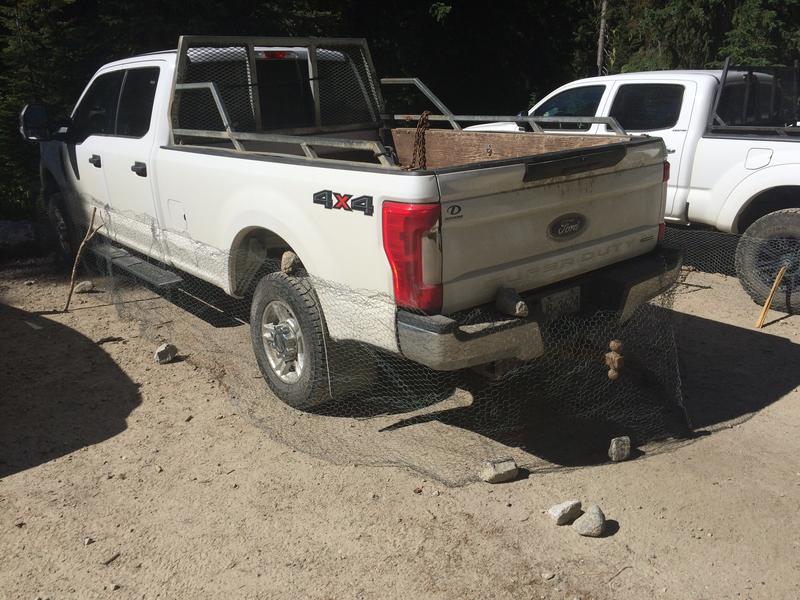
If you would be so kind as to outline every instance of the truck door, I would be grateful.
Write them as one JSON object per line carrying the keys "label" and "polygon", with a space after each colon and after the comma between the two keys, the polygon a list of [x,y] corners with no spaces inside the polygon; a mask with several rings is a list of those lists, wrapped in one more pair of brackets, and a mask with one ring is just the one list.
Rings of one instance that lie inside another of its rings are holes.
{"label": "truck door", "polygon": [[87,225],[93,207],[98,208],[98,222],[101,218],[107,224],[102,234],[108,234],[113,228],[106,209],[108,197],[105,181],[103,158],[106,136],[113,134],[119,95],[123,75],[123,71],[113,71],[98,75],[93,79],[73,112],[66,143],[62,147],[62,158],[67,178],[74,193],[67,198],[70,214],[77,224]]}
{"label": "truck door", "polygon": [[108,194],[108,200],[115,225],[113,233],[116,240],[122,244],[162,259],[161,240],[155,202],[155,191],[151,161],[156,135],[156,119],[153,114],[154,101],[159,83],[160,68],[156,62],[134,66],[125,70],[121,86],[121,91],[113,136],[106,138],[103,160],[103,166]]}
{"label": "truck door", "polygon": [[634,83],[617,83],[613,91],[608,115],[616,119],[629,134],[645,134],[663,139],[667,149],[670,172],[666,203],[666,216],[677,217],[676,196],[681,192],[686,195],[689,185],[690,168],[683,168],[682,159],[691,117],[696,84],[688,81],[662,81],[656,82],[643,81]]}

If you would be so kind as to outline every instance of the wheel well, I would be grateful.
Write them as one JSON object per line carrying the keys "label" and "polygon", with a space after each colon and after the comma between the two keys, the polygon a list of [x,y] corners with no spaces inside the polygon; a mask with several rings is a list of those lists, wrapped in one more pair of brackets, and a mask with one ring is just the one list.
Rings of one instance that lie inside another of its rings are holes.
{"label": "wheel well", "polygon": [[232,292],[238,296],[244,295],[251,290],[260,275],[279,270],[281,258],[284,252],[293,249],[280,235],[263,228],[251,228],[240,233],[233,243],[229,260],[231,275]]}
{"label": "wheel well", "polygon": [[789,208],[796,208],[800,207],[800,186],[779,186],[761,192],[750,201],[738,217],[734,229],[736,233],[742,233],[758,219],[774,211]]}

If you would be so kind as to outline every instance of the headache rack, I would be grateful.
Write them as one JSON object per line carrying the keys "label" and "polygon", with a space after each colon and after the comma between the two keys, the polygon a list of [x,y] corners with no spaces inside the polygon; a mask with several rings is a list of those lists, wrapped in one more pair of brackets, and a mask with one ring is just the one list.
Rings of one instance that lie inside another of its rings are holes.
{"label": "headache rack", "polygon": [[792,66],[743,66],[731,65],[729,57],[724,64],[720,81],[708,119],[706,135],[710,137],[731,137],[800,139],[800,63],[796,60]]}
{"label": "headache rack", "polygon": [[239,153],[244,152],[312,161],[331,161],[362,166],[366,163],[388,169],[403,169],[393,149],[388,127],[397,122],[416,123],[420,114],[386,114],[380,85],[413,85],[431,102],[441,114],[430,114],[427,120],[461,130],[461,123],[514,122],[543,134],[542,124],[604,124],[616,135],[626,135],[613,118],[455,115],[417,78],[392,78],[380,80],[376,76],[366,41],[362,39],[330,38],[182,36],[179,41],[170,107],[170,146],[202,147]]}

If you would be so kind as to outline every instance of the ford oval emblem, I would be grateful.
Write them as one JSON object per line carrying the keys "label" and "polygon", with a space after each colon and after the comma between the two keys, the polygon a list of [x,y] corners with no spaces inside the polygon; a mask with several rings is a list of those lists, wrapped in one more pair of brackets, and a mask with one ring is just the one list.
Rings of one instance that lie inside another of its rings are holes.
{"label": "ford oval emblem", "polygon": [[586,227],[587,219],[584,215],[577,213],[570,213],[558,217],[549,224],[547,232],[550,238],[556,241],[564,241],[572,239],[580,235]]}

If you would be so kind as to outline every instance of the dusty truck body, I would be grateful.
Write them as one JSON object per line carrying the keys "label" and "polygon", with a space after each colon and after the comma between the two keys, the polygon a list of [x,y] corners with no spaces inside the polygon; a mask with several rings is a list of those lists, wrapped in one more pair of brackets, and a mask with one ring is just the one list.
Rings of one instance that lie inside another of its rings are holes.
{"label": "dusty truck body", "polygon": [[[506,359],[531,360],[545,352],[538,323],[575,310],[620,309],[623,317],[674,282],[679,262],[657,248],[663,230],[666,183],[664,143],[657,139],[628,137],[610,119],[599,119],[618,131],[602,137],[533,133],[476,133],[461,131],[459,117],[431,115],[432,123],[449,122],[453,129],[415,129],[418,115],[387,115],[378,81],[363,40],[181,37],[178,50],[135,57],[105,65],[93,76],[66,126],[53,135],[37,107],[27,107],[22,116],[23,134],[41,143],[43,191],[66,250],[95,207],[105,224],[101,232],[109,244],[99,248],[110,263],[158,286],[179,285],[184,272],[214,284],[235,297],[252,298],[251,323],[254,351],[266,380],[279,397],[296,407],[310,407],[332,396],[328,355],[331,344],[354,340],[441,371],[475,367]],[[527,317],[499,317],[491,309],[500,288],[515,288],[530,309]],[[485,306],[485,323],[462,328],[460,314]],[[298,258],[290,269],[277,267],[290,253]]]}

